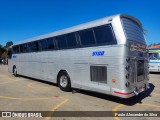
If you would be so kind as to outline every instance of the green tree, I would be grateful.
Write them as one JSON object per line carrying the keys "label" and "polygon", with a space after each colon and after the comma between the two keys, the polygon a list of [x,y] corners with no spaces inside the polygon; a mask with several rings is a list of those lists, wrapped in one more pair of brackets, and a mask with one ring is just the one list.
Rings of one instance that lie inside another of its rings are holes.
{"label": "green tree", "polygon": [[6,50],[1,56],[1,58],[5,59],[6,58],[8,57],[7,52]]}
{"label": "green tree", "polygon": [[12,41],[8,41],[5,46],[2,46],[0,43],[0,58],[4,58],[8,57],[7,52],[10,46],[14,44],[13,43]]}
{"label": "green tree", "polygon": [[8,51],[8,49],[12,44],[13,46],[13,42],[12,41],[8,41],[5,46],[5,47]]}
{"label": "green tree", "polygon": [[0,59],[2,55],[6,50],[1,44],[0,44]]}

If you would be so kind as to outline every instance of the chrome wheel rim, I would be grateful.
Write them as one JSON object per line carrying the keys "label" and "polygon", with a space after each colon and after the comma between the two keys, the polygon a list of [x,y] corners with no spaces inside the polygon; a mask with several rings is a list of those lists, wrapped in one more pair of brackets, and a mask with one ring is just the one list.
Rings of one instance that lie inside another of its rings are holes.
{"label": "chrome wheel rim", "polygon": [[62,75],[60,79],[60,84],[62,87],[66,87],[68,83],[68,81],[67,76],[63,75]]}

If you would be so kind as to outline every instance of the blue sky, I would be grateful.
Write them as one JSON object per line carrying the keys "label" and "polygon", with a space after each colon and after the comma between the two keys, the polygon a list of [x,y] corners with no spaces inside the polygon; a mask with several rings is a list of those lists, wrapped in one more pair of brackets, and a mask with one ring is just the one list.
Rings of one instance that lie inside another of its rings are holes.
{"label": "blue sky", "polygon": [[159,0],[0,0],[0,44],[4,45],[8,41],[13,41],[14,43],[22,40],[51,32],[61,29],[69,27],[83,23],[100,18],[116,14],[123,13],[131,15],[136,17],[142,22],[143,26],[147,31],[147,35],[146,39],[148,44],[155,43],[160,43],[160,4]]}

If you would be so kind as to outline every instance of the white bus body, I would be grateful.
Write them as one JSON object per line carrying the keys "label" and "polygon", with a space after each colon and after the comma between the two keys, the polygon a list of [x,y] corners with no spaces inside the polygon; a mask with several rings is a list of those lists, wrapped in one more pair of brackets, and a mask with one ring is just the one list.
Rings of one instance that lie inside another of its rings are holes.
{"label": "white bus body", "polygon": [[143,34],[142,26],[140,22],[135,18],[127,15],[119,14],[90,22],[66,29],[44,35],[33,38],[14,44],[12,47],[13,54],[9,63],[9,71],[17,75],[17,74],[55,83],[57,83],[62,90],[68,91],[72,88],[77,88],[116,96],[124,98],[128,98],[137,95],[143,91],[147,90],[149,88],[148,79],[148,60],[147,56],[146,43]]}
{"label": "white bus body", "polygon": [[158,49],[149,49],[149,56],[150,58],[149,67],[150,65],[149,70],[151,72],[160,72],[160,48]]}

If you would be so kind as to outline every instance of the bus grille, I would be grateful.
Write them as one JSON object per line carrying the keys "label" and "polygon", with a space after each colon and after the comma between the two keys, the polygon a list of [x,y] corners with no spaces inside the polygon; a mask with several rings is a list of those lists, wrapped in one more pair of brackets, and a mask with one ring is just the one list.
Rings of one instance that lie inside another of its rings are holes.
{"label": "bus grille", "polygon": [[90,66],[90,73],[91,81],[103,83],[107,83],[107,67],[105,66]]}

